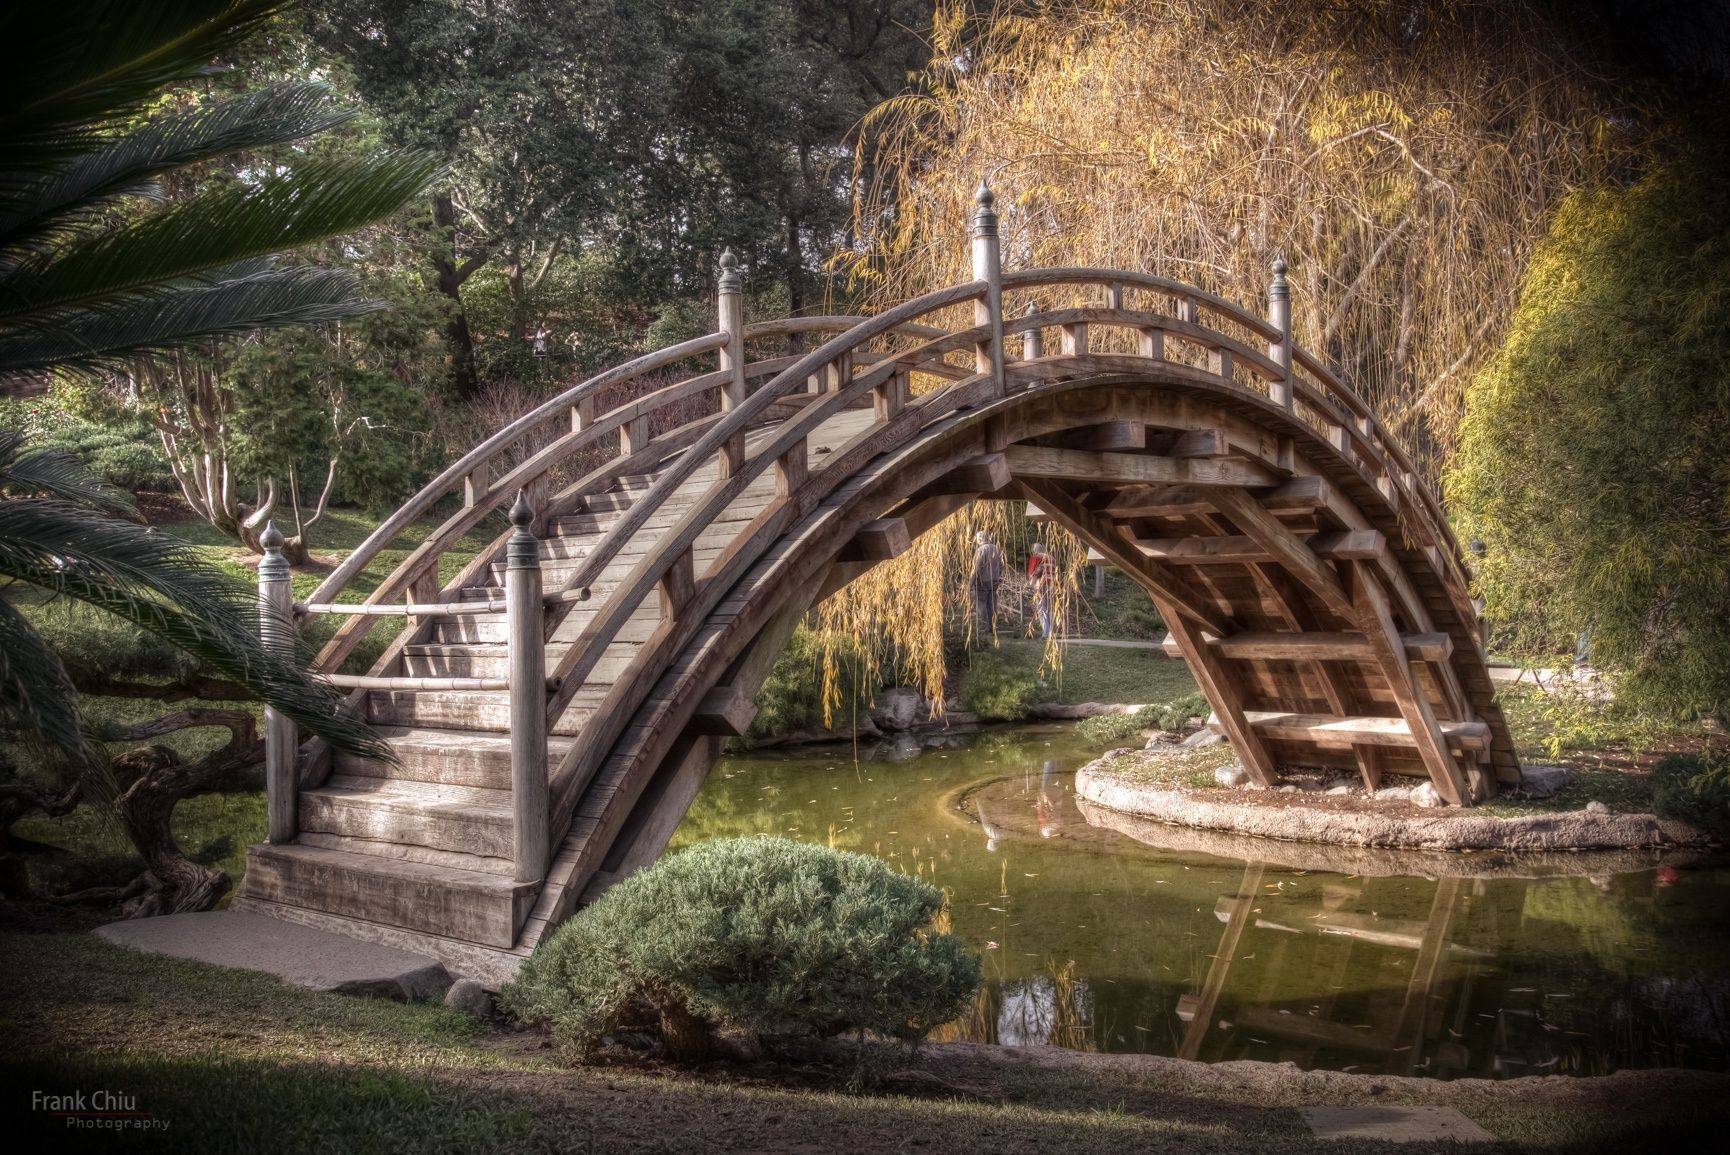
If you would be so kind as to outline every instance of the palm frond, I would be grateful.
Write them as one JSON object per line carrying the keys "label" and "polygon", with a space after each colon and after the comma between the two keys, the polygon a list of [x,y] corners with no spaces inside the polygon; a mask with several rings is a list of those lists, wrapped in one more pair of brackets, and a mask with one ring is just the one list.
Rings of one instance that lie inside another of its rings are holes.
{"label": "palm frond", "polygon": [[251,591],[206,565],[189,545],[163,534],[101,516],[52,498],[0,501],[0,573],[114,613],[175,646],[340,749],[388,759],[388,749],[361,721],[337,712],[342,697],[331,688],[312,682],[295,664],[261,648],[256,628],[257,610]]}
{"label": "palm frond", "polygon": [[122,368],[133,355],[180,347],[200,338],[301,324],[325,322],[363,314],[383,307],[381,302],[360,298],[357,279],[345,271],[304,267],[280,268],[249,266],[244,275],[213,282],[201,277],[118,298],[95,307],[66,311],[53,328],[0,327],[0,380],[53,367],[81,371]]}
{"label": "palm frond", "polygon": [[72,455],[61,451],[40,449],[23,450],[23,433],[16,430],[0,429],[0,492],[12,496],[48,495],[70,503],[121,513],[132,513],[136,507],[130,495],[108,484]]}
{"label": "palm frond", "polygon": [[80,763],[92,762],[92,753],[86,741],[77,705],[77,693],[59,658],[30,625],[29,621],[5,599],[0,599],[0,728],[32,736]]}
{"label": "palm frond", "polygon": [[0,275],[0,325],[54,326],[64,310],[93,307],[134,293],[245,260],[300,246],[356,229],[387,215],[424,190],[443,169],[437,160],[424,154],[398,152],[354,160],[316,160],[257,182],[213,190],[120,229],[75,241],[25,261]]}
{"label": "palm frond", "polygon": [[353,111],[331,108],[329,88],[319,83],[276,85],[211,106],[154,119],[53,170],[27,180],[16,188],[0,189],[0,260],[16,259],[21,249],[64,238],[69,230],[88,220],[92,213],[119,195],[149,193],[154,177],[176,167],[238,151],[288,143],[325,131],[352,117]]}
{"label": "palm frond", "polygon": [[0,155],[6,158],[3,180],[16,181],[26,174],[45,170],[100,143],[99,129],[138,110],[164,87],[209,72],[212,61],[238,44],[288,4],[283,0],[62,0],[58,3],[9,4],[0,19],[0,41],[18,46],[0,80]]}

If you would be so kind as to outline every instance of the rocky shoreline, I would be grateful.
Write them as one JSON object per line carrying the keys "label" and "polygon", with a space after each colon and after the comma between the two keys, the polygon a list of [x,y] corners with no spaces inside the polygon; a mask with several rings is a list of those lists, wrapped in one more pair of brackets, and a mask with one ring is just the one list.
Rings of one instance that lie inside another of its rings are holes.
{"label": "rocky shoreline", "polygon": [[1159,760],[1178,757],[1167,750],[1113,750],[1076,771],[1075,787],[1078,798],[1093,806],[1163,824],[1258,838],[1368,848],[1451,852],[1474,851],[1559,852],[1594,850],[1642,850],[1705,847],[1710,841],[1705,833],[1689,825],[1646,814],[1614,813],[1596,802],[1583,810],[1505,817],[1472,810],[1427,808],[1415,797],[1421,789],[1369,795],[1320,780],[1308,788],[1259,789],[1239,784],[1226,767],[1215,785],[1203,786],[1159,775]]}

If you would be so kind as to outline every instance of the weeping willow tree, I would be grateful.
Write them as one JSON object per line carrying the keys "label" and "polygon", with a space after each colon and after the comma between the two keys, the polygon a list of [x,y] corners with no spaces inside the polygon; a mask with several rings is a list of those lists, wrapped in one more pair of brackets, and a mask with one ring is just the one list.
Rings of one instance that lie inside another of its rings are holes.
{"label": "weeping willow tree", "polygon": [[[858,246],[835,261],[855,292],[884,303],[967,279],[966,230],[974,183],[988,175],[999,198],[1006,268],[1091,264],[1160,273],[1246,303],[1262,300],[1275,256],[1292,265],[1296,338],[1340,367],[1434,476],[1455,448],[1465,382],[1498,346],[1529,254],[1552,209],[1575,187],[1623,175],[1646,155],[1645,116],[1631,88],[1596,65],[1602,54],[1557,26],[1536,3],[1361,0],[1325,5],[1253,0],[1054,0],[1004,5],[976,20],[976,6],[946,2],[935,20],[932,64],[913,94],[884,102],[863,125],[858,151]],[[824,607],[827,628],[891,640],[897,654],[911,654],[925,684],[938,675],[941,621],[960,590],[971,529],[1001,515],[979,507]]]}

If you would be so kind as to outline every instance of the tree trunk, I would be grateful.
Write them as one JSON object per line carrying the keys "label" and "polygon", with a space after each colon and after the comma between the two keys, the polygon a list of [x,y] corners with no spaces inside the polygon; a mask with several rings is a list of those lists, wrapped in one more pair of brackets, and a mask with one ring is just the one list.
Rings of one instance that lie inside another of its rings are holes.
{"label": "tree trunk", "polygon": [[171,825],[174,809],[184,797],[210,788],[240,768],[262,760],[264,749],[249,711],[190,707],[124,730],[116,739],[153,737],[192,727],[221,726],[231,731],[229,742],[196,762],[187,764],[175,750],[159,744],[132,750],[112,760],[114,769],[121,782],[136,774],[114,805],[122,826],[144,862],[145,872],[126,887],[93,889],[64,896],[63,901],[123,901],[122,913],[126,919],[209,910],[226,894],[232,882],[226,872],[195,863],[185,857],[174,839]]}
{"label": "tree trunk", "polygon": [[435,289],[449,300],[445,332],[447,346],[451,357],[451,386],[458,399],[472,400],[480,390],[473,339],[460,292],[461,286],[473,269],[458,264],[455,250],[456,230],[455,210],[449,195],[440,194],[433,197],[433,215],[439,241],[433,259]]}
{"label": "tree trunk", "polygon": [[[801,316],[805,307],[803,254],[800,233],[800,221],[796,210],[790,208],[786,211],[785,220],[786,234],[785,238],[787,267],[786,282],[788,293],[788,316],[793,317]],[[805,351],[803,334],[795,333],[789,336],[789,352],[795,356]]]}

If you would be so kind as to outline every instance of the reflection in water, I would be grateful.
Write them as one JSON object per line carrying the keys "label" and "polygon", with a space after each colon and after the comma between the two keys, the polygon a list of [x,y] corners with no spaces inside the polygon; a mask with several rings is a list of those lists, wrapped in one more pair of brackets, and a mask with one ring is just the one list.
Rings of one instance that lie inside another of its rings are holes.
{"label": "reflection in water", "polygon": [[[896,762],[860,760],[833,749],[723,761],[680,830],[676,845],[740,832],[776,833],[874,853],[949,890],[953,928],[983,954],[988,981],[968,1014],[939,1033],[942,1038],[1230,1059],[1290,1060],[1303,1066],[1450,1077],[1600,1072],[1642,1066],[1723,1067],[1730,1050],[1730,936],[1720,916],[1730,898],[1730,870],[1682,869],[1626,854],[1595,874],[1532,877],[1532,864],[1488,855],[1391,859],[1370,853],[1332,861],[1315,847],[1254,843],[1267,862],[1197,853],[1174,827],[1143,831],[1075,803],[1070,774],[1089,754],[1064,730],[1000,733]],[[1563,869],[1578,869],[1586,856],[1558,856]],[[1388,872],[1425,869],[1436,877]]]}

